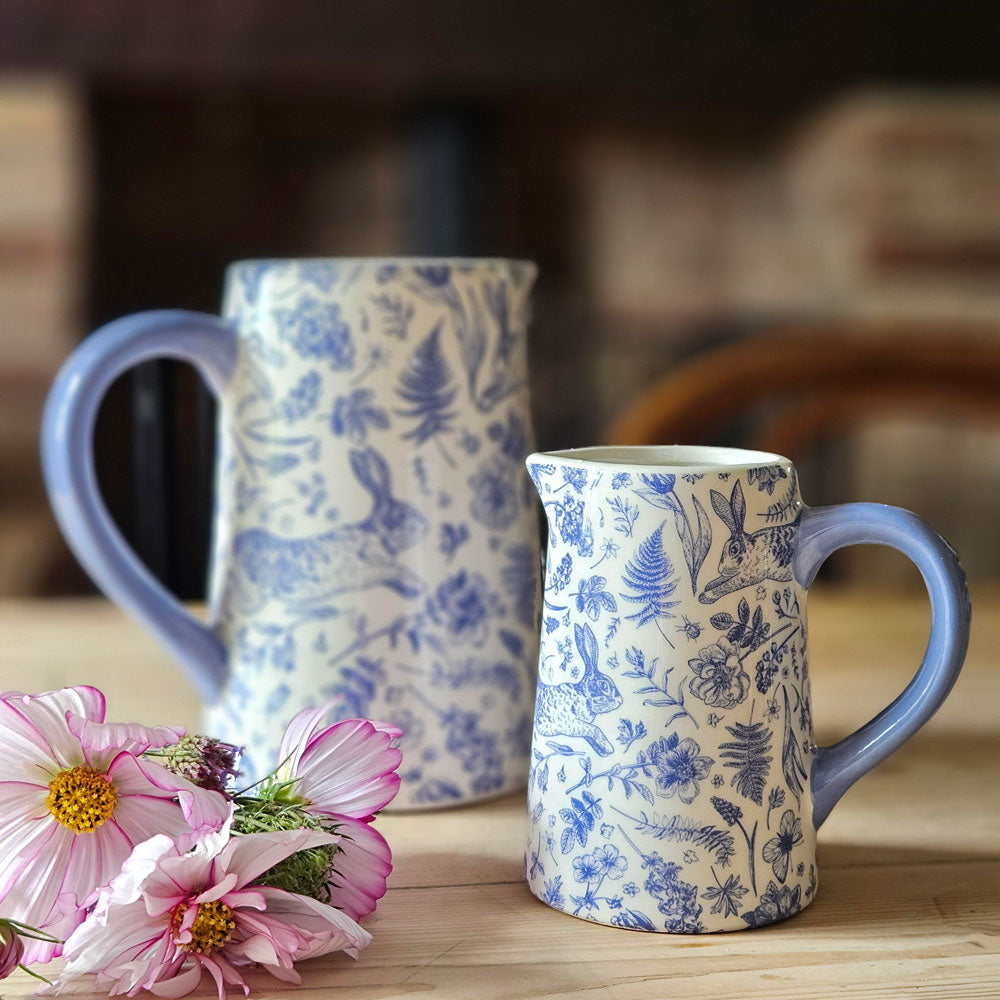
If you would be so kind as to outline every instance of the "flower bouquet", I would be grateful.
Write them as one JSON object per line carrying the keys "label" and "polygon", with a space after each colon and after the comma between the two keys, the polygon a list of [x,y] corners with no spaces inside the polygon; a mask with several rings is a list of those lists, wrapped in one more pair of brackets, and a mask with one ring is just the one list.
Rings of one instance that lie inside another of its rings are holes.
{"label": "flower bouquet", "polygon": [[284,982],[299,983],[295,961],[343,949],[354,958],[371,938],[360,924],[384,894],[391,865],[390,847],[370,823],[398,791],[401,753],[392,743],[402,734],[394,726],[357,719],[326,725],[330,704],[300,712],[286,728],[276,769],[254,787],[236,790],[239,748],[180,729],[105,722],[105,697],[93,687],[75,687],[36,695],[0,694],[0,741],[7,765],[0,786],[0,979],[19,967],[43,979],[32,967],[62,955],[66,964],[46,993],[89,973],[113,994],[145,991],[176,998],[193,991],[207,970],[223,998],[229,985],[249,992],[243,973],[257,965]]}

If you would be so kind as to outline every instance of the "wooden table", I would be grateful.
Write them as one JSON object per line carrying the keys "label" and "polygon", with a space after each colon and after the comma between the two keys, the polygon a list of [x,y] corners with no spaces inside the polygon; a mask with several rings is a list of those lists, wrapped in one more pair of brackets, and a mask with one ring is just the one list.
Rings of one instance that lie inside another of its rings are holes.
{"label": "wooden table", "polygon": [[[820,833],[820,889],[815,903],[790,921],[759,931],[697,937],[637,933],[591,924],[551,910],[531,897],[522,880],[523,810],[521,795],[482,806],[418,815],[385,815],[377,822],[395,850],[396,871],[371,926],[375,941],[356,963],[340,955],[317,959],[302,966],[305,987],[324,997],[377,1000],[430,995],[484,1000],[541,997],[635,1000],[734,998],[755,994],[771,998],[870,997],[1000,998],[1000,591],[975,594],[972,644],[966,670],[942,712],[902,750],[849,791]],[[2,687],[33,691],[84,681],[104,688],[113,718],[196,725],[197,698],[154,643],[109,605],[96,601],[0,604]],[[852,591],[815,593],[810,609],[815,714],[821,743],[836,739],[882,707],[910,678],[928,633],[927,599]],[[3,996],[27,996],[35,985],[20,972],[2,985]],[[255,997],[288,993],[263,973],[250,977]],[[69,995],[89,996],[87,985],[76,985]]]}

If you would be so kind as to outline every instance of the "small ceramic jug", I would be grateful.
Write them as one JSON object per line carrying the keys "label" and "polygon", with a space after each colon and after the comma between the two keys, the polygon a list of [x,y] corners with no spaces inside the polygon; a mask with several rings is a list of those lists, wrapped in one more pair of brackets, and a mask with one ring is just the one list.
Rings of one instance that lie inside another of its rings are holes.
{"label": "small ceramic jug", "polygon": [[[534,265],[507,260],[361,260],[248,261],[229,268],[223,319],[185,312],[148,312],[113,322],[86,340],[62,369],[48,402],[43,433],[44,466],[52,503],[68,541],[100,587],[155,634],[177,658],[208,704],[205,731],[246,747],[241,781],[249,783],[273,768],[284,725],[302,707],[335,697],[339,716],[383,718],[403,728],[403,783],[394,808],[419,808],[465,802],[522,787],[527,770],[535,663],[540,558],[534,497],[522,462],[533,446],[528,403],[526,336]],[[103,391],[127,367],[156,356],[190,361],[220,398],[210,606],[206,625],[189,614],[147,573],[112,525],[96,489],[90,435]]]}
{"label": "small ceramic jug", "polygon": [[[776,455],[719,448],[664,447],[660,448],[591,448],[532,456],[527,463],[549,519],[549,541],[531,771],[526,876],[532,892],[549,905],[579,917],[626,928],[675,933],[740,930],[788,918],[813,900],[817,886],[815,832],[846,789],[912,735],[942,703],[961,669],[968,641],[970,611],[964,577],[955,552],[915,514],[867,502],[812,510],[802,504],[792,463]],[[914,560],[929,586],[933,618],[927,653],[913,681],[895,702],[855,733],[830,748],[813,745],[805,594],[820,564],[835,549],[858,542],[892,545]]]}

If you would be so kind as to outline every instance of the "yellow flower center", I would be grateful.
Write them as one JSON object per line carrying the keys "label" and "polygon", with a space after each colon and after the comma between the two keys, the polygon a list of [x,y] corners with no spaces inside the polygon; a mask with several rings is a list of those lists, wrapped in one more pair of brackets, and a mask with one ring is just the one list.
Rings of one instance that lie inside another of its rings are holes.
{"label": "yellow flower center", "polygon": [[[236,926],[230,907],[218,901],[209,901],[198,905],[198,911],[190,930],[192,938],[190,942],[177,942],[183,949],[202,954],[208,954],[225,946],[231,938]],[[188,908],[188,904],[182,903],[175,909],[172,920],[172,930],[175,941],[184,915]]]}
{"label": "yellow flower center", "polygon": [[59,772],[50,783],[46,805],[52,816],[61,824],[76,833],[92,833],[111,817],[117,803],[117,793],[105,774],[86,766],[79,766]]}

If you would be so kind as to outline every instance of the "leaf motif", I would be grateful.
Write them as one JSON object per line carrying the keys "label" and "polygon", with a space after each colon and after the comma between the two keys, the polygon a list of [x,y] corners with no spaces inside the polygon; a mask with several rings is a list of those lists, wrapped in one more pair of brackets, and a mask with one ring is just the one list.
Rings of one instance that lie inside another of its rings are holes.
{"label": "leaf motif", "polygon": [[704,508],[695,495],[692,499],[698,530],[693,549],[693,557],[691,567],[692,583],[695,591],[697,588],[697,581],[700,570],[711,548],[712,538],[711,522]]}
{"label": "leaf motif", "polygon": [[767,524],[774,524],[788,518],[789,514],[794,512],[797,498],[797,480],[795,471],[793,470],[786,490],[779,500],[769,505],[764,516]]}
{"label": "leaf motif", "polygon": [[575,837],[573,829],[571,827],[567,827],[563,832],[560,842],[561,850],[562,854],[567,854],[572,850]]}
{"label": "leaf motif", "polygon": [[726,760],[725,767],[737,769],[730,783],[741,795],[761,806],[772,758],[768,753],[771,749],[772,731],[761,722],[750,725],[739,723],[726,727],[733,740],[720,744],[720,758]]}
{"label": "leaf motif", "polygon": [[674,618],[669,609],[680,603],[669,600],[677,585],[672,564],[664,550],[662,535],[665,522],[662,522],[637,548],[634,557],[627,562],[622,578],[623,585],[633,593],[622,593],[623,600],[641,606],[634,614],[626,616],[627,620],[634,621],[640,626],[660,618]]}
{"label": "leaf motif", "polygon": [[726,612],[721,612],[710,617],[710,622],[712,626],[718,630],[725,630],[734,624],[735,620],[732,615]]}
{"label": "leaf motif", "polygon": [[782,686],[785,713],[782,755],[782,769],[786,784],[790,792],[795,796],[797,804],[801,804],[801,796],[804,791],[802,780],[807,777],[807,772],[804,766],[797,738],[792,726],[792,715],[790,708],[787,688]]}
{"label": "leaf motif", "polygon": [[442,326],[440,322],[417,347],[406,370],[401,374],[396,392],[408,407],[396,410],[399,415],[417,421],[416,426],[401,436],[421,444],[434,436],[450,429],[456,414],[451,407],[459,393],[441,349],[440,340]]}
{"label": "leaf motif", "polygon": [[738,607],[738,615],[739,621],[745,625],[749,622],[750,616],[750,608],[746,598],[741,598]]}
{"label": "leaf motif", "polygon": [[674,842],[688,842],[714,853],[716,862],[724,867],[728,866],[735,852],[734,838],[730,832],[710,824],[703,825],[693,818],[676,815],[672,817],[661,816],[654,812],[650,814],[642,811],[638,820],[630,817],[636,825],[636,830],[658,839]]}
{"label": "leaf motif", "polygon": [[636,494],[644,499],[653,506],[662,509],[669,510],[676,513],[678,508],[672,493],[660,493],[653,489],[641,487],[633,489]]}

